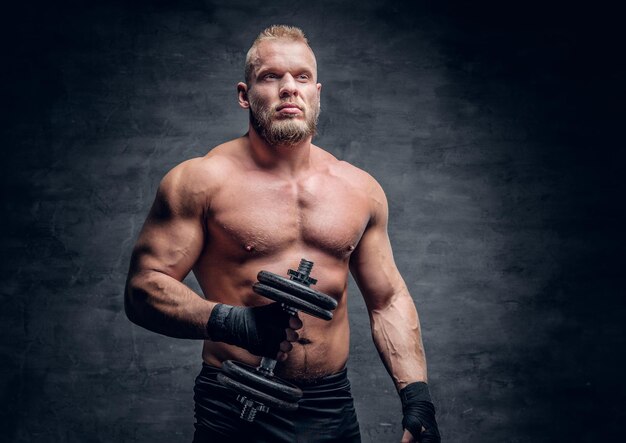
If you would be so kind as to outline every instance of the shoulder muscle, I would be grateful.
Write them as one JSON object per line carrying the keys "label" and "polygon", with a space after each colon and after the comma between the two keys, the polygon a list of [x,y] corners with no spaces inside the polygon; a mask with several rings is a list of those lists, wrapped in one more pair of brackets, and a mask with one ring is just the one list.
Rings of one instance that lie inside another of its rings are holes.
{"label": "shoulder muscle", "polygon": [[189,218],[201,214],[209,207],[211,196],[219,184],[220,179],[219,168],[214,165],[216,161],[205,157],[190,159],[176,166],[163,177],[158,188],[156,201],[158,205],[158,209],[162,216],[167,217],[175,216]]}
{"label": "shoulder muscle", "polygon": [[332,169],[334,173],[350,183],[360,192],[364,193],[370,205],[370,224],[382,222],[383,226],[387,224],[388,210],[387,198],[382,187],[373,176],[361,169],[345,161],[338,161],[333,165]]}

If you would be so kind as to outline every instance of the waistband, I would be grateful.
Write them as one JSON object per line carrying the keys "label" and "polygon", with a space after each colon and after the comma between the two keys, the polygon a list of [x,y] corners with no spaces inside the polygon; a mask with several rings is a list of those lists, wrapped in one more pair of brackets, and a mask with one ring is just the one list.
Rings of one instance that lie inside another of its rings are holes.
{"label": "waistband", "polygon": [[[312,379],[285,379],[285,380],[298,386],[304,391],[316,391],[322,389],[326,390],[329,389],[344,388],[347,384],[349,387],[349,381],[347,375],[347,367],[344,367],[343,369],[336,373]],[[218,373],[221,372],[221,369],[203,362],[200,375],[215,379]]]}

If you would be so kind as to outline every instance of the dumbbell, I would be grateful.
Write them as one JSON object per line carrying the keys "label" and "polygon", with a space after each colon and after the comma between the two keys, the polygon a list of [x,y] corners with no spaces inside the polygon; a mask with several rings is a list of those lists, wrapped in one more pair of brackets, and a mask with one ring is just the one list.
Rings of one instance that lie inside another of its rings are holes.
{"label": "dumbbell", "polygon": [[[274,375],[274,369],[277,363],[275,359],[263,357],[259,366],[255,367],[237,361],[229,360],[222,362],[222,370],[217,377],[222,384],[238,393],[237,400],[243,404],[240,417],[249,422],[254,421],[257,411],[269,412],[270,408],[294,411],[298,406],[297,402],[302,396],[302,391],[296,386]],[[300,311],[325,320],[331,320],[333,316],[332,312],[337,306],[337,302],[334,298],[308,287],[317,283],[310,275],[314,262],[302,259],[297,270],[288,269],[289,279],[267,271],[260,271],[257,276],[258,281],[253,286],[254,292],[280,303],[285,311],[292,315],[296,315]]]}

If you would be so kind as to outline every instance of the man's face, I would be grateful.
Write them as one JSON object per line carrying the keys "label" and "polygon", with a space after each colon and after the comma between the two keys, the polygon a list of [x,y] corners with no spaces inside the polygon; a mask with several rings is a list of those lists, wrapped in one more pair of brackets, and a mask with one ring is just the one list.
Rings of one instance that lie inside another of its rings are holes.
{"label": "man's face", "polygon": [[292,146],[314,135],[320,108],[319,100],[321,85],[316,82],[317,75],[314,55],[305,43],[286,40],[271,40],[262,42],[257,46],[256,55],[253,59],[253,70],[249,81],[247,95],[250,111],[250,119],[255,130],[271,145]]}

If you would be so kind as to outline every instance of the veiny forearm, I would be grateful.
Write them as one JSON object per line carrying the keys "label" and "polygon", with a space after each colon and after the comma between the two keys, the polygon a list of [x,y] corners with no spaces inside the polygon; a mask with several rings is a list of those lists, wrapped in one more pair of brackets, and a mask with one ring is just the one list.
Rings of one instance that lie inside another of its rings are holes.
{"label": "veiny forearm", "polygon": [[198,295],[183,283],[161,272],[155,271],[143,271],[129,278],[127,282],[125,296],[125,307],[128,318],[135,323],[149,330],[175,338],[200,339],[208,339],[206,327],[212,308],[216,304],[206,300]]}
{"label": "veiny forearm", "polygon": [[418,315],[413,301],[407,290],[406,289],[394,295],[385,306],[370,311],[371,326],[373,339],[383,362],[387,370],[392,377],[398,390],[415,381],[427,381],[427,374],[425,354],[421,336],[421,330]]}

